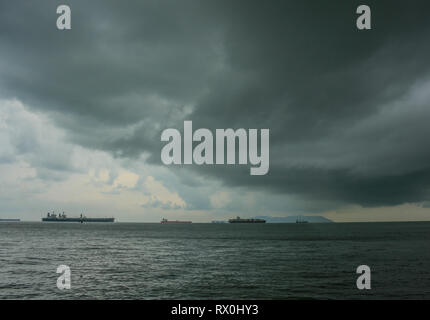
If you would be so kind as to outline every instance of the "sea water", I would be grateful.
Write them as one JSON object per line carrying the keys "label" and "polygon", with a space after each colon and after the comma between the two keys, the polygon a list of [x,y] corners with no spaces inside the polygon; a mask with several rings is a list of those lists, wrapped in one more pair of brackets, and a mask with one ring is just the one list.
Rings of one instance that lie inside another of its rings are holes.
{"label": "sea water", "polygon": [[[395,223],[269,224],[196,224],[124,223],[79,223],[5,222],[0,224],[0,299],[346,299],[430,299],[430,222]],[[358,290],[356,284],[357,277],[356,270],[359,265],[368,265],[371,270],[371,290]],[[71,289],[59,290],[56,284],[59,276],[56,272],[58,265],[67,265],[71,271]]]}

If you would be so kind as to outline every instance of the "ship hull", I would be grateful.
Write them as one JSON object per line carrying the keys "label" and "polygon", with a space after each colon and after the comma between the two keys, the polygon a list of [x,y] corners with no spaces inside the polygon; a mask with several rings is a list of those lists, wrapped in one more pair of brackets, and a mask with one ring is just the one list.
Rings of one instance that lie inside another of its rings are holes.
{"label": "ship hull", "polygon": [[229,220],[229,223],[266,223],[266,221],[264,220],[250,220],[242,219],[240,220]]}
{"label": "ship hull", "polygon": [[45,217],[47,218],[42,218],[42,221],[45,222],[90,222],[114,222],[114,218],[57,218]]}
{"label": "ship hull", "polygon": [[191,221],[161,221],[161,223],[167,223],[182,224],[189,224],[193,222]]}

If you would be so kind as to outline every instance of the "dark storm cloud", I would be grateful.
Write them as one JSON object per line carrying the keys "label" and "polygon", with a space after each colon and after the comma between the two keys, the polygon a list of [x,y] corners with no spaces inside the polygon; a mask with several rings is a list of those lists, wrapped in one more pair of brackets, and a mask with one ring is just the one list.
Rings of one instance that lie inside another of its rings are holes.
{"label": "dark storm cloud", "polygon": [[68,1],[72,9],[72,31],[62,32],[55,29],[55,9],[58,2],[2,2],[0,13],[0,94],[4,97],[16,97],[34,108],[48,112],[58,125],[67,129],[71,140],[84,146],[109,151],[118,156],[133,157],[145,152],[151,155],[150,161],[159,162],[161,131],[168,127],[182,128],[183,120],[192,120],[195,128],[270,128],[271,163],[269,174],[261,177],[249,176],[249,168],[193,167],[189,170],[212,180],[215,176],[230,186],[243,186],[271,192],[299,195],[309,199],[319,199],[370,206],[424,201],[428,199],[430,154],[425,137],[430,134],[427,124],[430,114],[426,93],[430,82],[429,5],[424,1],[366,1],[372,10],[372,31],[358,31],[355,26],[357,1],[130,1],[126,4],[115,1]]}
{"label": "dark storm cloud", "polygon": [[[166,124],[183,113],[183,109],[204,92],[206,79],[212,68],[207,62],[215,59],[217,55],[215,25],[208,29],[201,20],[209,20],[210,16],[203,17],[204,12],[193,13],[200,8],[198,3],[187,1],[144,1],[129,2],[125,6],[113,1],[88,2],[84,1],[69,1],[72,11],[72,31],[60,32],[55,27],[57,1],[43,3],[25,2],[3,4],[0,19],[0,37],[2,45],[1,62],[1,92],[3,96],[16,96],[29,105],[55,113],[60,125],[68,128],[76,142],[96,148],[111,149],[120,153],[139,153],[145,148],[154,150],[159,139],[155,132],[157,123]],[[132,138],[123,132],[116,134],[115,129],[122,129],[133,124],[136,138]]]}

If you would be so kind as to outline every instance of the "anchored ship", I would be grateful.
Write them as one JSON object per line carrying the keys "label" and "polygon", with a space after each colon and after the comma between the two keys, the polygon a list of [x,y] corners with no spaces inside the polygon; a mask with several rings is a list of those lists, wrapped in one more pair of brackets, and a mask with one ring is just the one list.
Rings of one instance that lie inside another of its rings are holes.
{"label": "anchored ship", "polygon": [[192,221],[188,221],[172,220],[168,220],[164,218],[161,221],[161,223],[192,223]]}
{"label": "anchored ship", "polygon": [[262,219],[243,219],[238,216],[236,218],[230,219],[229,218],[229,223],[266,223],[266,220]]}
{"label": "anchored ship", "polygon": [[303,220],[300,216],[296,219],[296,223],[300,224],[307,223],[309,222],[307,220]]}
{"label": "anchored ship", "polygon": [[81,223],[86,222],[114,222],[114,218],[87,218],[85,215],[84,217],[81,213],[80,217],[67,217],[65,213],[64,212],[59,214],[51,213],[48,212],[47,216],[43,218],[42,219],[43,222],[77,222]]}

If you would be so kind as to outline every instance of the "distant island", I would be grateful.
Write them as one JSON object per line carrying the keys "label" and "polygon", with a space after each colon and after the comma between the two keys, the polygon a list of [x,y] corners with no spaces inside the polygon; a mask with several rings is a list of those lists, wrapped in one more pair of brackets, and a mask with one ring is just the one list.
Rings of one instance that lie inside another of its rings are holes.
{"label": "distant island", "polygon": [[0,222],[20,222],[20,219],[10,218],[0,218]]}
{"label": "distant island", "polygon": [[257,216],[254,218],[258,219],[262,219],[266,220],[267,223],[296,223],[299,219],[304,220],[310,223],[334,223],[333,221],[329,219],[322,216],[292,216],[282,217],[262,216]]}

